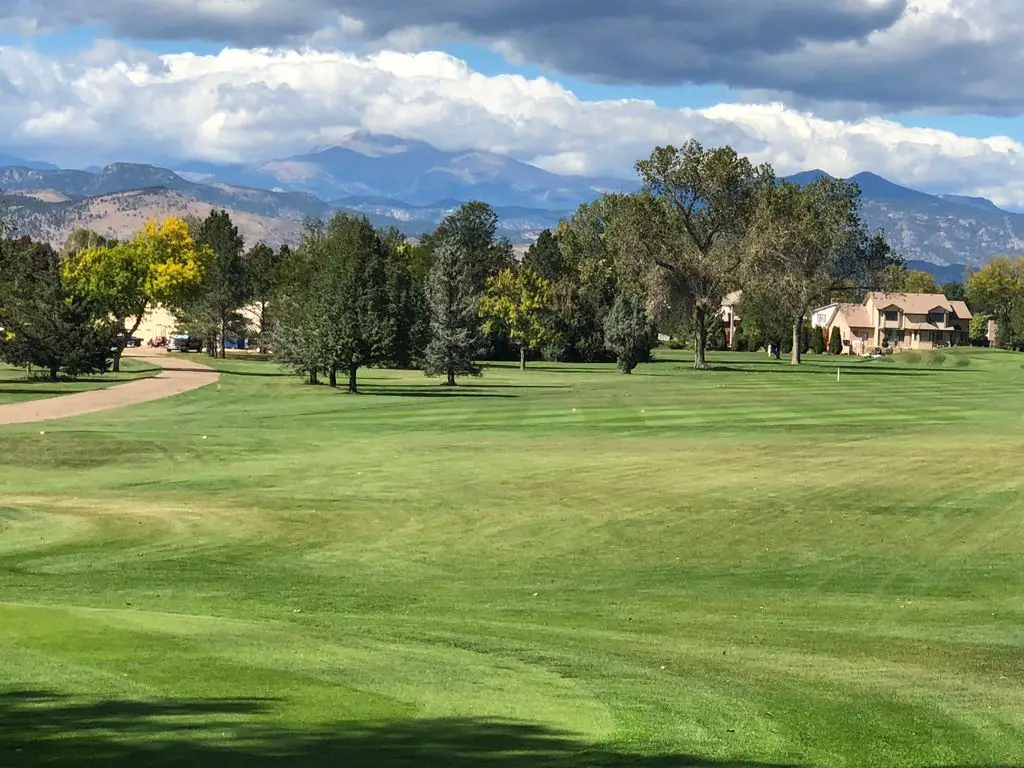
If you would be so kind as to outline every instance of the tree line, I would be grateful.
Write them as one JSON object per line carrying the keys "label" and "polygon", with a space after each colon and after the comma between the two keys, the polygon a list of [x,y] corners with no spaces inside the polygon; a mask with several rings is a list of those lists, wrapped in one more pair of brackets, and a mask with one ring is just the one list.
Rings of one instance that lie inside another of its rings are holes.
{"label": "tree line", "polygon": [[[826,177],[801,187],[778,179],[769,165],[756,166],[729,146],[708,148],[691,140],[680,147],[659,147],[636,165],[642,188],[634,194],[609,194],[581,206],[552,231],[544,230],[519,261],[509,240],[498,236],[498,216],[485,202],[469,202],[452,213],[433,231],[411,241],[396,229],[375,227],[365,218],[340,212],[327,222],[307,221],[297,247],[247,246],[227,212],[214,210],[205,219],[175,218],[149,223],[127,242],[106,241],[88,230],[74,233],[59,254],[43,244],[5,238],[0,268],[0,324],[8,330],[0,355],[13,362],[41,365],[40,340],[28,341],[57,304],[69,307],[62,327],[47,332],[93,350],[81,360],[60,352],[48,356],[44,368],[72,373],[102,366],[106,349],[113,367],[149,307],[160,303],[175,312],[182,329],[202,337],[209,352],[224,356],[226,338],[253,336],[264,351],[308,381],[358,389],[358,370],[368,366],[417,367],[449,384],[481,373],[480,361],[492,359],[571,361],[616,361],[627,374],[650,356],[657,330],[692,343],[696,368],[707,368],[707,349],[721,346],[720,306],[726,293],[741,289],[742,346],[785,348],[796,364],[805,350],[828,345],[814,340],[806,319],[811,309],[835,299],[856,300],[866,292],[914,279],[880,233],[868,231],[862,220],[857,185]],[[26,296],[50,296],[29,308]]]}

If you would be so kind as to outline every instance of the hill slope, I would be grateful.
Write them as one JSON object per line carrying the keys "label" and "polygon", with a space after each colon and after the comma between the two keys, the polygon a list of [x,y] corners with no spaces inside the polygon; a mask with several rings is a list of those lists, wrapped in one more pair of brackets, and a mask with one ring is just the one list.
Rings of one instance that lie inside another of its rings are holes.
{"label": "hill slope", "polygon": [[[487,151],[445,152],[426,143],[357,132],[338,145],[282,159],[245,165],[185,164],[176,172],[154,165],[119,163],[83,171],[55,169],[43,163],[0,167],[0,189],[34,199],[31,231],[65,232],[65,220],[91,208],[86,200],[146,189],[145,203],[154,211],[185,212],[220,207],[266,221],[255,229],[294,235],[303,219],[324,217],[336,210],[351,210],[365,215],[377,225],[394,225],[410,236],[431,230],[464,200],[484,200],[493,205],[501,218],[501,233],[517,244],[529,243],[544,227],[552,227],[580,203],[594,199],[605,191],[629,191],[636,183],[622,180],[558,175],[520,161]],[[851,178],[861,186],[864,218],[870,227],[884,229],[895,249],[907,259],[960,269],[959,265],[977,266],[1002,253],[1024,253],[1024,215],[1005,211],[986,198],[930,194],[895,184],[867,171]],[[805,184],[825,173],[819,169],[788,176],[788,180]],[[115,228],[124,224],[123,216],[111,225]],[[103,210],[109,201],[96,204]],[[52,208],[39,207],[45,200]]]}

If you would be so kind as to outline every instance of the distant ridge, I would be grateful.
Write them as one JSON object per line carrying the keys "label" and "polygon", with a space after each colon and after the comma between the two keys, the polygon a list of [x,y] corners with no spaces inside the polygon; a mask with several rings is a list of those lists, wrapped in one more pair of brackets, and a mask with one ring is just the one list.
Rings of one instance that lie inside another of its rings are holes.
{"label": "distant ridge", "polygon": [[[260,226],[268,232],[296,232],[305,218],[321,218],[338,209],[364,214],[375,223],[396,226],[411,237],[433,229],[442,218],[467,200],[484,200],[493,206],[501,218],[501,233],[517,244],[530,243],[545,227],[553,227],[581,203],[591,201],[606,191],[632,192],[639,184],[634,180],[556,174],[517,159],[482,150],[444,151],[422,141],[358,132],[335,144],[302,154],[251,164],[182,163],[171,169],[157,165],[121,162],[85,170],[61,169],[42,162],[31,168],[12,152],[2,156],[19,162],[0,167],[0,189],[22,194],[23,208],[33,207],[35,226],[57,234],[70,206],[100,196],[147,189],[146,205],[158,210],[155,193],[161,191],[177,204],[221,207],[267,220]],[[896,251],[909,260],[962,271],[961,265],[977,266],[999,254],[1024,254],[1024,215],[1002,210],[987,198],[948,194],[934,195],[897,184],[866,170],[852,177],[862,188],[862,212],[869,227],[883,229]],[[784,177],[802,185],[829,174],[819,168]],[[55,217],[53,225],[38,224],[46,214]],[[282,228],[271,220],[292,222]]]}

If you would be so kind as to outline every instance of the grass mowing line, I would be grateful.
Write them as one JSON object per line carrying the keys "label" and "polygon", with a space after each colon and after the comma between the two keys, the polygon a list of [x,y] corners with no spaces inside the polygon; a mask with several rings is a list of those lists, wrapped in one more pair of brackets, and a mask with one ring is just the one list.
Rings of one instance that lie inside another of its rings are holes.
{"label": "grass mowing line", "polygon": [[[148,765],[467,765],[730,766],[1015,766],[1024,762],[1024,709],[1015,660],[1024,643],[1024,583],[1022,418],[1019,355],[952,350],[942,365],[845,361],[838,383],[833,359],[813,357],[799,374],[756,355],[716,354],[709,375],[687,371],[685,354],[619,376],[611,366],[490,367],[469,393],[507,393],[511,398],[433,397],[438,385],[414,372],[366,371],[364,396],[306,387],[263,362],[215,361],[222,385],[116,414],[98,414],[47,427],[47,439],[11,428],[17,449],[0,457],[0,506],[16,510],[0,537],[0,595],[53,608],[23,622],[0,621],[5,648],[47,649],[1,662],[0,723],[26,723],[35,760],[67,767],[116,758]],[[115,740],[82,729],[78,711],[97,701],[120,718],[106,723]],[[159,702],[199,713],[187,731],[170,727]],[[69,679],[59,663],[86,659],[104,678]],[[60,743],[34,725],[50,718],[66,725]],[[20,735],[0,724],[0,764]],[[29,689],[73,694],[21,705]],[[162,725],[146,728],[125,713],[135,711]],[[61,616],[60,604],[87,609]]]}

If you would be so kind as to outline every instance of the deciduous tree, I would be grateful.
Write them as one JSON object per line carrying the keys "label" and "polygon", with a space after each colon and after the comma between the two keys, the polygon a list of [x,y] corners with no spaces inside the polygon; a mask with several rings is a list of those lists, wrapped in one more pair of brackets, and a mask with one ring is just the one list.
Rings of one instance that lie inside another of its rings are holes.
{"label": "deciduous tree", "polygon": [[506,269],[489,279],[486,292],[479,302],[479,311],[485,322],[485,332],[500,327],[519,350],[520,369],[525,371],[527,353],[539,349],[551,336],[550,319],[551,307],[549,282],[537,275],[529,266],[521,266],[517,269]]}
{"label": "deciduous tree", "polygon": [[709,321],[718,314],[723,296],[734,287],[743,252],[740,246],[756,206],[759,188],[773,178],[768,166],[756,167],[730,147],[706,148],[693,139],[681,147],[657,147],[648,159],[636,164],[644,189],[629,199],[616,216],[620,255],[639,260],[637,274],[655,278],[667,303],[682,301],[694,320],[696,369],[707,369],[706,355]]}
{"label": "deciduous tree", "polygon": [[967,292],[964,283],[960,282],[947,282],[942,287],[942,292],[949,301],[967,301]]}
{"label": "deciduous tree", "polygon": [[744,272],[745,294],[770,294],[789,311],[791,334],[791,361],[795,366],[801,362],[805,318],[814,304],[823,303],[835,291],[865,290],[880,286],[885,271],[901,263],[893,254],[881,233],[870,234],[860,217],[859,206],[860,191],[856,184],[828,177],[821,177],[803,187],[783,181],[762,187],[758,205],[746,238],[747,257]]}
{"label": "deciduous tree", "polygon": [[[129,337],[137,331],[149,307],[162,305],[179,308],[201,284],[207,261],[206,254],[196,248],[183,219],[172,217],[160,223],[151,220],[131,241],[120,243],[105,243],[79,250],[71,249],[63,259],[63,273],[72,291],[106,310],[115,320],[122,332],[117,339],[113,361],[114,371],[119,370],[120,359]],[[93,239],[82,235],[82,241]]]}
{"label": "deciduous tree", "polygon": [[1024,336],[1024,258],[1012,259],[1005,256],[993,260],[968,276],[966,285],[969,303],[975,312],[986,312],[995,317],[998,325],[997,342],[1000,347],[1008,348],[1018,343]]}
{"label": "deciduous tree", "polygon": [[902,292],[907,293],[941,294],[942,290],[932,276],[926,272],[918,270],[907,270],[902,287]]}

